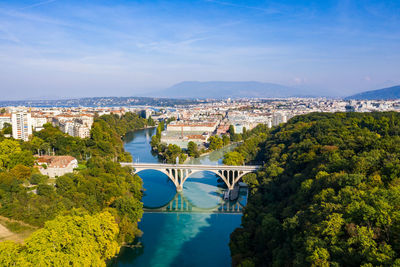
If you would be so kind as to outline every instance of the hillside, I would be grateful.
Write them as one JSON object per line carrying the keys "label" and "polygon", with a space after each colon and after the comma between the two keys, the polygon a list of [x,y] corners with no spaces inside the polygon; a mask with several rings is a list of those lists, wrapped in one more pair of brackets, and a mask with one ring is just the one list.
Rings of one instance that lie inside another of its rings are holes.
{"label": "hillside", "polygon": [[212,98],[216,99],[229,97],[236,98],[241,98],[245,97],[254,98],[263,98],[284,97],[297,96],[301,95],[298,89],[271,83],[265,83],[250,81],[239,82],[223,81],[212,81],[206,82],[190,81],[186,81],[174,85],[171,87],[160,91],[155,94],[159,97],[182,98]]}
{"label": "hillside", "polygon": [[[252,189],[242,220],[242,227],[235,230],[231,237],[230,247],[234,266],[400,266],[400,218],[399,214],[400,200],[400,113],[386,113],[316,113],[294,117],[286,124],[272,130],[259,133],[252,142],[245,142],[236,150],[248,159],[264,160],[265,165],[258,173],[244,178]],[[253,155],[249,159],[250,151]]]}
{"label": "hillside", "polygon": [[400,97],[400,85],[396,86],[380,89],[368,91],[360,93],[347,97],[345,98],[348,100],[354,99],[355,100],[380,100],[399,99]]}

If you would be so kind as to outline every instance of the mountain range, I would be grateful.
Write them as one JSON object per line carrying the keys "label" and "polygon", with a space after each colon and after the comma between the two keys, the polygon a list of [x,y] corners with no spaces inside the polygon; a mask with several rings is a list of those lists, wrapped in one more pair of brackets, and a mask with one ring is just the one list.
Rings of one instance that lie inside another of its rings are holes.
{"label": "mountain range", "polygon": [[383,100],[396,99],[400,99],[400,85],[396,86],[374,90],[362,92],[345,98],[347,100],[351,100],[349,99],[356,100]]}
{"label": "mountain range", "polygon": [[311,96],[301,89],[301,94],[299,89],[272,83],[266,83],[251,81],[231,82],[233,81],[210,81],[206,82],[192,81],[185,81],[174,85],[166,89],[161,90],[154,93],[153,96],[175,98],[199,98],[206,99],[204,98],[218,99],[231,97],[232,98],[267,98],[301,96]]}

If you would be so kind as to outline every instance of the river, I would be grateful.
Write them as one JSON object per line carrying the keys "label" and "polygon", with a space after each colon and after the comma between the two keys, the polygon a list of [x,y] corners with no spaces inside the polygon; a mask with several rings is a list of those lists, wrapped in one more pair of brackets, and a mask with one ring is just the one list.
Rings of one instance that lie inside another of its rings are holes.
{"label": "river", "polygon": [[[244,206],[246,201],[246,190],[241,190],[239,199],[234,203],[223,203],[222,197],[224,189],[214,173],[208,172],[194,173],[184,184],[182,193],[177,194],[173,183],[161,172],[150,170],[139,172],[139,176],[143,179],[145,192],[143,198],[145,212],[139,226],[144,235],[139,239],[143,247],[134,249],[128,248],[123,248],[116,262],[116,266],[231,266],[231,261],[228,243],[231,232],[241,224],[241,213],[233,213],[221,212],[232,206]],[[155,132],[155,128],[150,128],[129,133],[125,139],[125,150],[131,153],[134,161],[138,161],[142,163],[154,163],[158,162],[157,156],[151,153],[150,141],[152,136]],[[210,153],[210,154],[188,162],[190,164],[222,164],[221,160],[224,150]],[[182,200],[186,203],[184,207],[189,206],[202,211],[182,211],[176,210]]]}

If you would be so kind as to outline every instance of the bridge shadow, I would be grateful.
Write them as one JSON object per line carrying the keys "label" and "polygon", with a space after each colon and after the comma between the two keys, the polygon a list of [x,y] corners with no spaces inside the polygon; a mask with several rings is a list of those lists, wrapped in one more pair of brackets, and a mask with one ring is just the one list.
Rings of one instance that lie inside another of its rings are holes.
{"label": "bridge shadow", "polygon": [[207,207],[202,207],[197,205],[187,197],[182,192],[176,193],[174,197],[165,205],[155,207],[151,207],[145,206],[144,209],[145,212],[163,212],[188,213],[192,212],[197,213],[224,213],[241,214],[245,205],[246,200],[244,196],[243,192],[239,195],[237,199],[232,201],[230,200],[223,200],[223,191],[221,192],[214,192],[210,193],[219,198],[219,201],[215,205]]}
{"label": "bridge shadow", "polygon": [[[227,188],[225,184],[215,173],[208,171],[203,171],[192,174],[186,181],[183,187],[183,193],[187,199],[191,199],[193,205],[202,207],[206,206],[210,206],[210,202],[216,202],[222,195],[221,191]],[[167,175],[160,171],[156,170],[142,170],[137,174],[142,178],[144,190],[143,191],[143,199],[144,207],[148,209],[159,209],[167,205],[177,197],[175,185]]]}

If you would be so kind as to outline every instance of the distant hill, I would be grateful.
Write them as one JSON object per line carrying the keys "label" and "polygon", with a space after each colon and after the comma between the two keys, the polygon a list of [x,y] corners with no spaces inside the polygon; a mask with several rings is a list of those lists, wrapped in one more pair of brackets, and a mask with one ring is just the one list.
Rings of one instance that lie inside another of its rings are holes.
{"label": "distant hill", "polygon": [[368,91],[356,94],[345,98],[345,99],[350,100],[348,99],[361,100],[380,100],[399,99],[400,97],[400,85],[396,86],[380,89]]}
{"label": "distant hill", "polygon": [[277,84],[251,81],[236,82],[226,81],[211,81],[207,82],[189,81],[186,81],[176,84],[169,88],[160,91],[156,93],[157,97],[184,98],[211,98],[216,99],[232,97],[233,98],[242,98],[246,97],[253,98],[268,98],[279,97],[304,96],[307,94],[299,94],[299,89],[289,87]]}
{"label": "distant hill", "polygon": [[169,106],[182,105],[197,104],[204,101],[189,99],[156,98],[146,97],[87,97],[85,98],[70,99],[48,100],[30,100],[0,101],[0,107],[11,106],[45,107],[76,107],[80,106],[89,107],[93,107],[130,106],[141,106],[145,105],[156,106]]}

